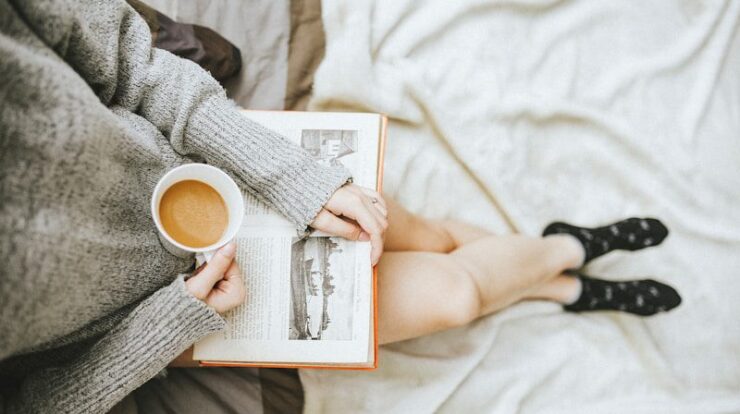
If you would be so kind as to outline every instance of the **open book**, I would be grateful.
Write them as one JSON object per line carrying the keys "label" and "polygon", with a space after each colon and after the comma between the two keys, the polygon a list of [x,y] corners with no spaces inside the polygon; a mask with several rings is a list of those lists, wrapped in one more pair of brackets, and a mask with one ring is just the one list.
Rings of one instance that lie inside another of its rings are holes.
{"label": "open book", "polygon": [[[244,304],[225,315],[228,327],[225,331],[210,336],[195,344],[193,358],[203,365],[232,366],[301,367],[364,369],[375,368],[377,360],[376,281],[370,258],[370,244],[314,234],[303,238],[291,223],[249,194],[245,194],[246,215],[237,238],[237,260],[245,276],[247,298]],[[350,170],[357,185],[380,190],[386,118],[378,114],[265,111],[244,111],[244,115],[302,146],[320,162],[329,165],[340,163]]]}

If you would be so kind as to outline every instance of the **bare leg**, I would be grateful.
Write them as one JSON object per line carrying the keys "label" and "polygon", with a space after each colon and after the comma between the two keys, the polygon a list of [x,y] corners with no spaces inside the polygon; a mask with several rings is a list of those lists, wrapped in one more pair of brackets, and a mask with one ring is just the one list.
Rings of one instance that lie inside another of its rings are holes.
{"label": "bare leg", "polygon": [[[573,288],[557,277],[565,270],[580,265],[584,253],[578,242],[568,236],[552,236],[545,238],[535,238],[516,235],[494,236],[476,227],[454,222],[433,222],[412,215],[391,202],[389,206],[389,228],[386,243],[391,251],[385,253],[379,264],[379,312],[380,342],[385,343],[407,339],[462,325],[526,298],[560,299],[551,295],[571,293]],[[542,288],[543,284],[553,281],[563,290]]]}
{"label": "bare leg", "polygon": [[463,222],[425,219],[409,212],[390,198],[386,198],[388,209],[389,228],[386,232],[385,251],[418,251],[448,253],[464,244],[492,235],[490,232]]}
{"label": "bare leg", "polygon": [[571,303],[577,299],[581,292],[581,285],[579,281],[576,277],[568,275],[560,275],[545,283],[535,287],[527,294],[526,299],[533,299],[550,300],[565,304]]}

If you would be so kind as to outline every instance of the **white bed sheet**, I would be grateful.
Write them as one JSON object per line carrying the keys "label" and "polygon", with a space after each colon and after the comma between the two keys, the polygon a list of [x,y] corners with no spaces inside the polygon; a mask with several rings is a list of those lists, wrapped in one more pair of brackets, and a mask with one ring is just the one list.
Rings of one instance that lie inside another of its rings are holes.
{"label": "white bed sheet", "polygon": [[351,109],[384,112],[391,117],[386,170],[386,191],[412,210],[429,216],[458,218],[501,232],[508,231],[492,200],[497,200],[521,233],[536,235],[551,220],[562,219],[589,226],[632,215],[660,216],[672,231],[662,247],[632,254],[614,253],[587,266],[588,273],[614,279],[650,276],[670,282],[680,290],[685,302],[671,313],[646,319],[610,313],[579,315],[562,313],[554,303],[524,303],[463,328],[382,348],[377,372],[302,371],[307,412],[337,412],[654,413],[740,413],[740,142],[740,1],[549,1],[527,0],[493,1],[351,1],[324,0],[323,10],[328,51],[315,79],[313,110]]}

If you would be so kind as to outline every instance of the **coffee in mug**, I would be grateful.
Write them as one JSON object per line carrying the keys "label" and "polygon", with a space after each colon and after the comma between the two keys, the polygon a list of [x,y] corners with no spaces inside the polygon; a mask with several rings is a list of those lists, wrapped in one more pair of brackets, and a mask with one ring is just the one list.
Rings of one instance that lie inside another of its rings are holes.
{"label": "coffee in mug", "polygon": [[153,192],[151,202],[151,213],[163,246],[174,255],[184,258],[191,257],[194,252],[198,263],[209,260],[215,251],[236,237],[244,215],[244,199],[242,193],[234,181],[223,171],[207,164],[193,163],[179,166],[169,171],[159,180]]}
{"label": "coffee in mug", "polygon": [[165,191],[159,204],[159,214],[163,229],[176,241],[188,247],[200,248],[209,246],[217,242],[222,236],[228,224],[228,211],[223,197],[211,186],[198,180],[185,180],[176,183]]}

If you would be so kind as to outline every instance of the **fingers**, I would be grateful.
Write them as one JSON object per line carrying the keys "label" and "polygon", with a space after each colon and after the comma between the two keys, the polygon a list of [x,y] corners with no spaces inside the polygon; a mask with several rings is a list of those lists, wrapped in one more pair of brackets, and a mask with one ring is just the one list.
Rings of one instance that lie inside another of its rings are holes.
{"label": "fingers", "polygon": [[374,208],[370,206],[370,203],[360,199],[354,201],[345,214],[357,221],[364,231],[369,235],[372,248],[371,256],[373,265],[376,264],[383,252],[383,237],[384,229],[387,224],[382,224]]}
{"label": "fingers", "polygon": [[202,271],[205,267],[207,263],[208,262],[204,262],[194,270],[190,277],[193,277]]}
{"label": "fingers", "polygon": [[388,211],[386,207],[378,201],[379,202],[374,202],[379,199],[371,198],[370,201],[373,208],[378,211],[379,214],[385,219],[388,215]]}
{"label": "fingers", "polygon": [[374,216],[380,225],[383,233],[384,233],[388,226],[387,215],[382,212],[378,204],[373,204],[372,201],[366,199],[362,201],[365,205],[365,206]]}
{"label": "fingers", "polygon": [[228,295],[232,301],[234,307],[240,304],[244,301],[246,294],[242,274],[240,269],[236,262],[234,261],[226,272],[223,279],[216,284],[216,288],[221,290]]}
{"label": "fingers", "polygon": [[224,274],[224,280],[231,280],[235,278],[240,278],[242,277],[241,270],[236,261],[232,261],[232,263]]}
{"label": "fingers", "polygon": [[372,248],[371,253],[372,264],[374,265],[378,263],[383,252],[384,247],[384,233],[387,226],[387,222],[383,217],[383,222],[379,222],[380,229],[375,229],[370,232],[370,240]]}
{"label": "fingers", "polygon": [[242,304],[246,297],[246,291],[241,271],[236,262],[234,261],[224,275],[223,279],[218,281],[206,299],[206,303],[210,306],[214,308],[217,312],[222,314]]}
{"label": "fingers", "polygon": [[236,244],[232,241],[217,251],[215,254],[203,269],[185,282],[190,293],[197,298],[203,300],[206,298],[217,282],[224,278],[225,273],[231,268],[236,252]]}
{"label": "fingers", "polygon": [[376,222],[380,228],[377,235],[381,239],[381,244],[373,238],[374,234],[370,233],[370,238],[373,249],[371,255],[373,264],[376,264],[379,260],[383,250],[384,234],[388,227],[388,221],[386,216],[377,208],[378,204],[374,204],[368,200],[364,200],[365,208],[373,215]]}
{"label": "fingers", "polygon": [[[361,240],[369,238],[372,246],[371,256],[373,265],[377,263],[383,251],[383,235],[388,225],[387,218],[387,207],[380,194],[372,190],[353,185],[346,185],[335,192],[325,206],[326,210],[336,218],[343,216],[356,221],[364,232],[352,240]],[[323,224],[332,219],[324,217],[323,222],[317,217],[318,224]],[[317,229],[315,221],[312,226]]]}
{"label": "fingers", "polygon": [[347,199],[353,196],[369,199],[373,205],[381,211],[383,215],[387,215],[387,206],[386,202],[380,193],[371,189],[352,184],[348,184],[338,189],[325,205],[325,208],[335,213],[337,209],[341,209],[341,206],[347,202]]}
{"label": "fingers", "polygon": [[371,189],[363,187],[358,187],[363,193],[369,197],[375,207],[379,209],[383,214],[383,215],[387,217],[388,209],[385,201],[381,194]]}
{"label": "fingers", "polygon": [[216,283],[213,289],[216,290],[220,289],[224,286],[234,283],[239,285],[239,286],[243,287],[241,270],[235,260],[232,262],[229,268],[224,274],[223,278]]}
{"label": "fingers", "polygon": [[362,232],[361,227],[357,225],[341,219],[323,208],[312,224],[312,227],[316,229],[330,234],[339,236],[351,240],[358,240]]}

